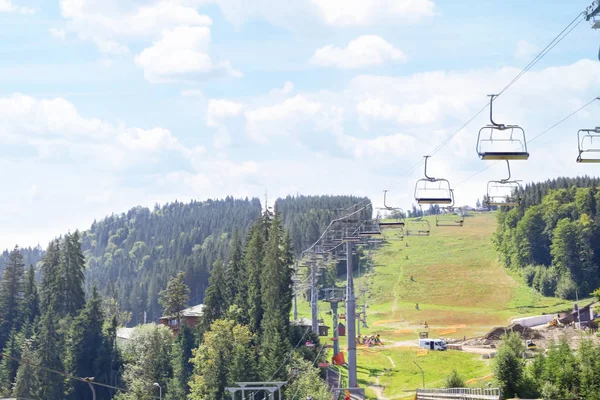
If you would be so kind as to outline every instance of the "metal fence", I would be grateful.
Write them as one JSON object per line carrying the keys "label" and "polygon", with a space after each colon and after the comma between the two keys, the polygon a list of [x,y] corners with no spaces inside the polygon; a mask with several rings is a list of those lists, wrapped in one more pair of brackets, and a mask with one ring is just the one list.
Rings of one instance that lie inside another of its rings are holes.
{"label": "metal fence", "polygon": [[496,388],[455,388],[453,389],[417,389],[416,396],[416,400],[442,400],[446,399],[459,400],[501,400],[501,394],[500,389]]}

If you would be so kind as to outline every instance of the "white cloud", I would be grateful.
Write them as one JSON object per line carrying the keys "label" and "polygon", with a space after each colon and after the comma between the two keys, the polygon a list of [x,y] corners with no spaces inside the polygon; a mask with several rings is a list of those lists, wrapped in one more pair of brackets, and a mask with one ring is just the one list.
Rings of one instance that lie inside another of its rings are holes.
{"label": "white cloud", "polygon": [[213,138],[213,146],[218,149],[222,149],[228,146],[232,143],[232,139],[224,120],[242,115],[243,105],[239,103],[225,100],[211,99],[208,104],[206,123],[208,127],[216,128],[216,132]]}
{"label": "white cloud", "polygon": [[66,38],[66,31],[62,29],[52,28],[51,29],[50,27],[49,32],[53,38],[60,39],[62,40]]}
{"label": "white cloud", "polygon": [[0,98],[0,138],[6,144],[11,145],[27,146],[36,151],[39,159],[55,162],[70,163],[86,162],[92,167],[98,167],[102,169],[122,169],[141,162],[150,163],[163,152],[174,151],[185,157],[190,157],[191,151],[182,146],[169,130],[158,127],[147,129],[112,124],[93,118],[86,118],[80,115],[74,105],[65,99],[59,98],[48,100],[18,94]]}
{"label": "white cloud", "polygon": [[123,40],[140,39],[156,39],[163,30],[170,29],[176,26],[209,26],[213,23],[209,17],[199,14],[197,9],[178,2],[159,0],[145,0],[133,2],[124,2],[117,0],[106,0],[102,1],[88,0],[61,0],[60,4],[62,16],[68,21],[67,29],[78,34],[81,39],[93,41],[101,51],[114,51],[123,52]]}
{"label": "white cloud", "polygon": [[256,19],[263,19],[274,25],[288,29],[292,27],[302,29],[306,27],[306,23],[314,23],[315,20],[331,26],[366,26],[379,24],[385,21],[415,21],[434,15],[435,4],[430,0],[291,0],[287,1],[269,0],[254,1],[251,6],[243,0],[213,0],[221,9],[226,18],[233,24],[238,26],[249,20]]}
{"label": "white cloud", "polygon": [[37,11],[33,8],[17,6],[12,3],[11,0],[0,0],[0,13],[11,13],[11,12],[23,14],[33,14]]}
{"label": "white cloud", "polygon": [[201,90],[195,89],[190,89],[188,90],[183,90],[179,93],[183,96],[186,97],[203,97],[203,94]]}
{"label": "white cloud", "polygon": [[208,76],[221,74],[241,77],[241,73],[233,69],[228,62],[215,63],[208,53],[211,38],[209,27],[192,27],[182,26],[163,32],[162,38],[154,43],[151,47],[145,49],[135,57],[136,64],[144,69],[144,76],[149,82],[193,81]]}
{"label": "white cloud", "polygon": [[372,0],[368,1],[360,0],[312,0],[312,3],[319,9],[320,14],[327,24],[331,25],[342,26],[356,25],[361,26],[376,24],[378,20],[385,19],[419,20],[424,17],[429,17],[434,15],[434,3],[430,0]]}
{"label": "white cloud", "polygon": [[245,115],[247,123],[247,133],[250,138],[255,141],[262,144],[268,144],[270,136],[282,136],[289,135],[296,126],[307,119],[311,118],[321,111],[322,107],[320,103],[308,99],[300,95],[289,98],[278,104],[261,107],[246,111]]}
{"label": "white cloud", "polygon": [[278,88],[271,90],[269,94],[272,95],[286,95],[292,93],[294,89],[294,83],[290,81],[286,81],[283,86],[282,88]]}
{"label": "white cloud", "polygon": [[207,121],[207,125],[211,127],[215,127],[221,124],[221,119],[232,117],[240,115],[243,109],[243,104],[226,100],[212,99],[208,102]]}
{"label": "white cloud", "polygon": [[374,35],[363,35],[353,40],[344,48],[335,47],[331,45],[327,45],[317,50],[311,59],[311,63],[320,66],[330,66],[340,68],[358,68],[383,64],[387,62],[403,62],[407,59],[406,55],[381,37]]}
{"label": "white cloud", "polygon": [[533,44],[525,40],[519,40],[517,43],[517,47],[515,55],[516,59],[525,59],[532,58],[538,51],[538,47]]}

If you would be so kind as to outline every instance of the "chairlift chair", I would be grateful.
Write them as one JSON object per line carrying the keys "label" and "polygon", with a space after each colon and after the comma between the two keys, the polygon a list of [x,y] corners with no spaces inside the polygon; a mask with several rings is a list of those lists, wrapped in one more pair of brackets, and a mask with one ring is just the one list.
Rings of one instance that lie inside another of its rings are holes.
{"label": "chairlift chair", "polygon": [[440,209],[440,213],[436,214],[436,226],[446,226],[450,227],[454,226],[458,226],[462,227],[464,223],[464,210],[460,207],[445,207]]}
{"label": "chairlift chair", "polygon": [[485,204],[489,206],[493,206],[516,207],[520,205],[521,199],[522,186],[520,185],[519,181],[511,180],[511,173],[509,161],[507,159],[508,178],[497,181],[489,181],[487,185],[487,197]]}
{"label": "chairlift chair", "polygon": [[429,156],[424,156],[425,160],[424,173],[425,177],[416,182],[414,195],[416,202],[420,205],[427,204],[436,205],[434,204],[445,205],[453,205],[454,202],[452,190],[448,180],[441,178],[435,178],[427,175],[427,163]]}
{"label": "chairlift chair", "polygon": [[407,236],[430,236],[431,229],[429,221],[420,217],[412,221],[409,221],[406,233]]}
{"label": "chairlift chair", "polygon": [[489,95],[490,99],[490,124],[482,127],[479,131],[476,149],[479,156],[482,160],[527,160],[529,157],[524,129],[517,125],[507,125],[494,122],[493,117],[492,105],[494,100],[498,95]]}
{"label": "chairlift chair", "polygon": [[[600,140],[600,127],[597,127],[593,129],[582,129],[578,131],[578,146],[579,154],[576,160],[579,163],[600,163],[600,144],[598,143]],[[592,141],[596,138],[597,142],[595,145]],[[596,157],[592,157],[592,153],[596,153]],[[591,155],[587,158],[585,153]]]}

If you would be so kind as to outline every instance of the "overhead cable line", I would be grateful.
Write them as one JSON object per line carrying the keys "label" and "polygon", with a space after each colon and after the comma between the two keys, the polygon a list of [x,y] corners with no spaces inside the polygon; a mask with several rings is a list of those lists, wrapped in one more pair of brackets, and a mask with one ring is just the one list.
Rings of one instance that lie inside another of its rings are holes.
{"label": "overhead cable line", "polygon": [[[580,17],[582,17],[586,12],[581,12],[539,53],[534,57],[532,61],[519,72],[498,94],[496,98],[503,94],[511,87],[535,65],[542,59],[580,24],[586,19]],[[428,154],[432,157],[447,144],[460,132],[465,128],[483,112],[489,107],[489,103],[485,103],[487,104],[482,108],[468,120],[458,129],[448,136],[436,147]],[[423,163],[422,159],[410,167],[407,171],[400,175],[399,177],[403,177],[408,175]]]}
{"label": "overhead cable line", "polygon": [[[101,387],[103,387],[124,392],[129,391],[126,389],[110,385],[75,376],[52,368],[47,367],[3,353],[0,353],[0,357],[5,357],[10,359],[19,363],[23,363],[42,370],[55,374],[60,375],[69,379],[78,381]],[[154,399],[159,399],[159,397],[155,396],[150,397]]]}
{"label": "overhead cable line", "polygon": [[270,381],[274,379],[277,374],[280,370],[286,363],[291,357],[295,351],[299,346],[303,340],[306,335],[311,329],[312,328],[308,327],[296,345],[290,352],[287,357],[273,374],[269,380]]}

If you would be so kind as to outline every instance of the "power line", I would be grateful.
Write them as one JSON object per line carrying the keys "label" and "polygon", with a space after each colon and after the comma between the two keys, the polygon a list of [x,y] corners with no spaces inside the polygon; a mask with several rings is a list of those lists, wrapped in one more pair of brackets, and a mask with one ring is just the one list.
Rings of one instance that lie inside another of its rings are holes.
{"label": "power line", "polygon": [[[67,373],[51,368],[36,364],[27,360],[24,360],[4,353],[0,353],[0,357],[5,357],[10,359],[19,363],[24,363],[33,367],[68,378],[74,380],[98,386],[120,391],[123,392],[127,392],[127,389],[122,388],[98,382],[89,380],[71,375]],[[150,396],[155,399],[159,399],[160,397]]]}
{"label": "power line", "polygon": [[[585,20],[581,17],[586,13],[581,11],[558,35],[556,35],[552,40],[540,53],[513,78],[499,93],[496,98],[500,96],[508,90],[512,86],[536,64],[542,59],[580,24]],[[489,103],[485,103],[487,104],[482,108],[458,129],[448,136],[428,154],[432,156],[438,152],[456,136],[460,132],[465,128],[483,112],[489,107]],[[414,164],[405,172],[398,177],[403,177],[408,175],[423,163],[423,160],[420,160]],[[578,23],[574,23],[579,19],[580,19]]]}
{"label": "power line", "polygon": [[290,352],[287,357],[282,363],[269,380],[270,381],[274,379],[274,378],[280,370],[287,362],[291,357],[295,351],[299,346],[308,332],[312,329],[310,327],[306,329],[306,330],[296,345]]}
{"label": "power line", "polygon": [[[312,367],[314,367],[316,363],[324,349],[325,345],[325,343],[323,343],[312,364]],[[300,389],[300,386],[299,386],[292,397],[292,399],[296,399],[298,397],[296,397]]]}

